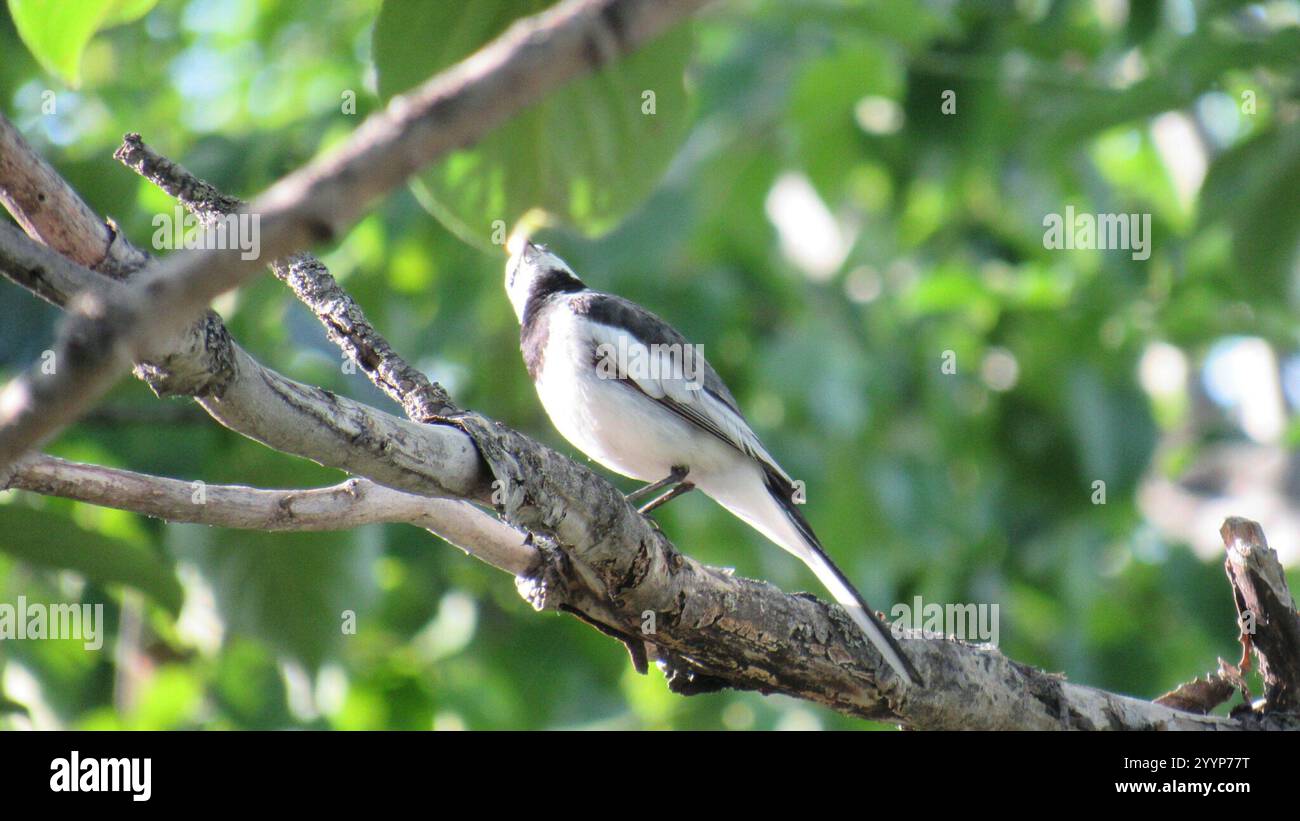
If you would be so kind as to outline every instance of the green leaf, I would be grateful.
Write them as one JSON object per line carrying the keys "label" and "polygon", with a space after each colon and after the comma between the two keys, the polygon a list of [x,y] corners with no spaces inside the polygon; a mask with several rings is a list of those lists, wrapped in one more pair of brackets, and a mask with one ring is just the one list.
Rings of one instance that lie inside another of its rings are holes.
{"label": "green leaf", "polygon": [[0,551],[34,565],[75,571],[93,582],[123,584],[144,592],[173,614],[178,614],[182,604],[183,594],[169,557],[136,546],[124,540],[81,528],[65,515],[13,504],[0,507]]}
{"label": "green leaf", "polygon": [[1262,285],[1263,295],[1285,295],[1300,236],[1300,135],[1300,127],[1284,130],[1270,129],[1223,153],[1214,163],[1206,177],[1200,198],[1200,220],[1202,227],[1221,221],[1229,225],[1233,233],[1233,260],[1237,268],[1226,273],[1228,280],[1241,285]]}
{"label": "green leaf", "polygon": [[81,59],[87,45],[97,32],[112,26],[133,21],[143,16],[156,4],[157,0],[8,0],[8,7],[20,37],[43,67],[73,87],[79,86],[81,78]]}
{"label": "green leaf", "polygon": [[[418,199],[433,215],[468,242],[484,246],[496,219],[511,226],[531,208],[540,208],[593,236],[609,230],[651,192],[684,139],[689,119],[689,101],[683,79],[693,40],[690,30],[682,25],[630,56],[596,74],[577,79],[516,116],[469,149],[458,151],[420,175],[414,186]],[[549,5],[538,0],[486,0],[472,4],[385,2],[375,27],[374,48],[380,96],[386,100],[412,87],[469,54],[501,33],[513,21]],[[643,113],[647,92],[653,92],[654,114]]]}

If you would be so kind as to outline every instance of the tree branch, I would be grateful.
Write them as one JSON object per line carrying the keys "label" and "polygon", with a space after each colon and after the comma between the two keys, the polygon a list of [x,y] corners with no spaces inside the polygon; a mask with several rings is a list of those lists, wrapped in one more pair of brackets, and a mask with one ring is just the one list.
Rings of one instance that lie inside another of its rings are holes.
{"label": "tree branch", "polygon": [[1276,552],[1270,548],[1258,523],[1232,516],[1223,523],[1221,533],[1226,549],[1225,570],[1232,586],[1246,655],[1243,661],[1243,669],[1249,662],[1249,653],[1253,648],[1265,686],[1265,699],[1268,709],[1293,710],[1300,706],[1300,618]]}
{"label": "tree branch", "polygon": [[[206,410],[224,425],[277,450],[301,456],[395,488],[423,495],[488,500],[491,480],[471,441],[451,426],[414,424],[363,404],[289,379],[261,365],[232,341],[218,318],[210,314],[201,332],[182,336],[186,348],[176,353],[153,352],[149,355],[185,372],[190,384],[220,386],[197,398]],[[68,304],[73,294],[80,293],[106,302],[118,299],[127,285],[103,277],[77,265],[23,236],[17,228],[0,222],[0,269],[12,280],[58,304]]]}
{"label": "tree branch", "polygon": [[6,118],[0,118],[0,201],[29,235],[77,263],[118,279],[143,266],[148,257],[123,241],[112,222],[100,219],[50,165],[32,150],[15,127]]}
{"label": "tree branch", "polygon": [[[796,694],[856,715],[934,729],[1230,729],[1295,727],[1284,715],[1246,715],[1239,720],[1195,715],[1077,685],[1004,659],[996,650],[953,642],[909,642],[909,652],[921,649],[931,686],[925,690],[877,690],[869,681],[876,673],[854,663],[864,647],[851,622],[838,610],[802,596],[788,596],[763,583],[739,579],[679,556],[671,575],[697,577],[677,613],[661,613],[712,637],[701,657],[699,643],[684,646],[693,654],[688,662],[658,630],[624,632],[590,616],[590,602],[573,614],[631,645],[650,644],[677,692],[703,692],[752,680],[753,690]],[[265,530],[337,529],[375,522],[410,522],[457,540],[473,555],[522,579],[535,605],[567,611],[585,594],[559,575],[568,560],[549,543],[529,544],[506,525],[468,529],[455,503],[401,494],[358,479],[318,490],[272,491],[233,486],[205,486],[206,504],[195,504],[193,483],[36,456],[21,461],[11,486],[180,521]],[[714,667],[726,670],[726,677],[701,672]],[[610,609],[610,601],[596,602],[596,612]],[[649,576],[637,586],[655,586]]]}
{"label": "tree branch", "polygon": [[491,565],[517,576],[528,574],[537,564],[537,551],[525,542],[524,535],[493,518],[481,515],[466,515],[467,502],[428,498],[389,489],[364,479],[351,479],[331,487],[302,490],[269,490],[177,480],[106,467],[75,463],[40,454],[21,459],[7,487],[119,509],[169,521],[265,531],[317,531],[342,530],[373,523],[409,523],[426,529]]}
{"label": "tree branch", "polygon": [[[375,385],[401,406],[412,421],[426,422],[458,410],[442,387],[402,359],[369,321],[354,300],[339,285],[323,263],[312,254],[300,253],[290,257],[287,262],[272,262],[272,270],[315,315],[325,328],[328,338],[341,348]],[[139,134],[127,134],[114,157],[176,199],[205,226],[215,224],[221,217],[237,212],[247,205],[240,200],[224,194],[207,182],[196,177],[179,164],[164,157],[145,144]]]}

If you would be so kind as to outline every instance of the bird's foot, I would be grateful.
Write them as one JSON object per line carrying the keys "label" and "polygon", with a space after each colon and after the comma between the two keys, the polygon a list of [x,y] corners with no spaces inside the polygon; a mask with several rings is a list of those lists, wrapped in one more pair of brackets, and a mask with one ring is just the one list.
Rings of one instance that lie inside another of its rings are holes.
{"label": "bird's foot", "polygon": [[665,504],[673,499],[694,489],[695,485],[690,482],[681,482],[671,490],[655,499],[639,509],[639,512],[644,515]]}
{"label": "bird's foot", "polygon": [[689,472],[689,468],[682,466],[673,466],[668,476],[660,480],[647,485],[626,495],[626,499],[632,504],[659,491],[666,487],[679,484]]}

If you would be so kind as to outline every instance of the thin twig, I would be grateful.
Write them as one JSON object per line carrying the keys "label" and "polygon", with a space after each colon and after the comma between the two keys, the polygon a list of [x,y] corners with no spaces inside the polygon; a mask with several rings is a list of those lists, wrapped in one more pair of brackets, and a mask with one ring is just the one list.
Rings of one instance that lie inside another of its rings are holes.
{"label": "thin twig", "polygon": [[274,490],[179,480],[112,468],[71,462],[38,453],[20,461],[6,487],[130,511],[168,521],[267,531],[333,531],[377,523],[406,523],[423,527],[498,569],[517,575],[525,575],[536,565],[536,552],[517,531],[492,518],[466,515],[467,502],[428,498],[389,489],[364,479],[351,479],[331,487],[296,490]]}
{"label": "thin twig", "polygon": [[[408,364],[375,328],[353,298],[340,286],[324,264],[311,253],[302,253],[272,264],[272,271],[322,323],[330,340],[340,347],[377,387],[400,405],[408,417],[417,422],[426,422],[458,411],[441,385],[430,381],[424,373]],[[175,198],[203,224],[210,225],[222,217],[243,209],[247,205],[237,198],[223,194],[216,187],[192,174],[181,165],[161,155],[145,143],[139,134],[129,133],[114,154],[115,158]]]}

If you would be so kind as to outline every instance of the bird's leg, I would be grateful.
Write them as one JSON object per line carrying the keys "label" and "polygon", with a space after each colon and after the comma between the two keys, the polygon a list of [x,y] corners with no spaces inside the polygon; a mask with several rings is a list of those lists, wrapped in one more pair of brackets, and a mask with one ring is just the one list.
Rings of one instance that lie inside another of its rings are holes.
{"label": "bird's leg", "polygon": [[690,470],[684,466],[673,466],[668,476],[629,493],[625,497],[630,503],[634,503],[666,487],[680,483]]}
{"label": "bird's leg", "polygon": [[670,501],[678,496],[682,495],[694,489],[694,483],[682,481],[669,491],[655,499],[639,509],[639,513],[646,514]]}

